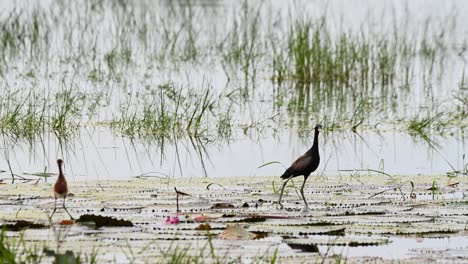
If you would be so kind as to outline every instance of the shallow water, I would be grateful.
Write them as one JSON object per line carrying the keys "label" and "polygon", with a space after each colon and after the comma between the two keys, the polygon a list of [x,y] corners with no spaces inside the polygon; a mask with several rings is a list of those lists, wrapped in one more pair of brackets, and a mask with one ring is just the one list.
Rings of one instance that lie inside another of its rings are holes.
{"label": "shallow water", "polygon": [[[466,258],[468,254],[465,249],[468,247],[468,238],[465,236],[458,236],[429,238],[413,237],[414,238],[395,237],[367,236],[369,237],[360,237],[363,238],[386,238],[390,241],[388,244],[382,245],[363,247],[346,247],[332,246],[330,250],[330,254],[341,254],[348,257],[379,257],[392,260],[398,259],[403,260],[419,255],[423,253],[450,252],[450,254],[458,255],[462,258]],[[326,252],[331,247],[327,246],[319,246],[320,252]]]}
{"label": "shallow water", "polygon": [[[173,27],[181,27],[181,20],[168,17],[166,12],[192,12],[193,27],[198,34],[197,44],[203,47],[206,43],[226,36],[219,32],[229,32],[233,25],[218,23],[222,19],[235,21],[242,13],[243,4],[229,1],[160,2],[150,3],[144,1],[120,7],[106,2],[111,8],[101,10],[85,1],[77,7],[82,13],[53,1],[15,6],[4,0],[2,18],[9,21],[7,15],[15,9],[30,12],[50,12],[52,17],[66,11],[68,20],[38,21],[58,29],[50,32],[50,43],[40,43],[38,58],[21,54],[11,57],[3,71],[4,79],[0,82],[5,96],[18,91],[16,100],[24,100],[27,91],[34,91],[51,102],[54,92],[70,89],[86,97],[85,109],[76,117],[81,128],[70,128],[81,133],[75,137],[58,139],[52,134],[42,134],[31,141],[25,140],[16,141],[7,133],[3,134],[0,158],[0,170],[9,171],[9,162],[13,173],[55,172],[54,159],[64,158],[67,173],[72,180],[121,179],[143,174],[196,177],[201,176],[218,177],[264,175],[276,176],[282,173],[283,166],[276,164],[257,169],[261,165],[275,160],[287,166],[311,145],[312,137],[310,130],[316,122],[338,120],[344,115],[342,122],[351,118],[359,96],[348,101],[338,111],[338,102],[344,98],[357,96],[353,92],[330,98],[325,102],[315,100],[314,96],[323,96],[312,87],[310,96],[311,106],[303,110],[295,100],[296,83],[288,83],[278,86],[270,81],[271,73],[268,59],[255,62],[256,74],[250,73],[248,78],[243,77],[242,67],[238,65],[225,66],[213,50],[201,55],[197,63],[148,59],[159,52],[158,42],[161,32],[157,27],[150,29],[147,47],[134,31],[139,30],[141,23],[155,24],[174,23]],[[259,23],[261,34],[266,34],[270,20],[278,19],[272,32],[280,34],[290,17],[326,18],[330,34],[346,31],[372,35],[373,30],[380,34],[397,29],[419,37],[426,27],[445,36],[433,41],[445,41],[460,50],[457,56],[449,55],[428,70],[427,62],[418,62],[412,66],[410,88],[402,88],[401,77],[396,77],[394,86],[362,93],[362,100],[375,100],[369,108],[364,124],[353,134],[350,129],[332,130],[328,127],[320,137],[322,161],[318,174],[337,175],[342,170],[374,169],[392,174],[442,174],[456,170],[463,171],[468,159],[462,157],[468,152],[466,142],[466,120],[440,133],[440,128],[428,129],[426,139],[420,135],[411,136],[406,130],[408,118],[452,110],[457,107],[454,96],[464,97],[466,91],[460,86],[461,78],[466,70],[462,44],[468,33],[463,26],[463,14],[468,7],[465,1],[378,1],[361,1],[351,4],[346,1],[330,1],[325,4],[319,1],[267,1],[263,2],[250,2],[246,10],[253,12],[258,10],[263,21]],[[170,83],[187,91],[210,89],[220,99],[215,107],[232,114],[232,134],[222,139],[213,137],[214,131],[194,142],[184,135],[177,143],[167,141],[149,142],[136,136],[135,140],[131,140],[108,128],[108,123],[127,108],[136,108],[153,92],[147,88]],[[131,64],[118,67],[114,74],[104,66],[110,50],[119,50],[126,42],[131,50]],[[65,32],[71,28],[70,21],[81,21],[79,17],[87,12],[92,15],[85,21],[96,28],[78,23],[69,36]],[[94,115],[88,116],[91,99],[97,97],[98,107]],[[125,12],[132,12],[135,25],[124,23]],[[97,67],[102,73],[93,81],[89,76]],[[76,54],[95,50],[95,56]],[[67,42],[60,41],[66,36],[70,38]],[[28,71],[33,73],[32,77],[26,77]],[[313,112],[314,104],[321,102]]]}
{"label": "shallow water", "polygon": [[[17,144],[0,152],[0,168],[6,171],[2,175],[4,179],[8,179],[8,159],[12,169],[17,175],[28,176],[24,173],[56,172],[55,157],[62,157],[65,161],[65,171],[68,178],[74,181],[127,179],[137,175],[167,177],[194,177],[279,176],[285,171],[283,166],[289,166],[293,159],[306,151],[311,146],[312,138],[304,138],[293,135],[286,135],[275,138],[264,138],[256,139],[243,136],[231,142],[212,143],[207,145],[205,151],[199,153],[189,140],[178,143],[177,148],[173,145],[167,145],[162,149],[158,145],[132,141],[112,134],[107,130],[82,132],[87,136],[80,140],[72,140],[61,146],[53,136],[40,145],[33,148],[28,144]],[[437,149],[432,148],[428,143],[403,133],[389,132],[379,134],[370,131],[358,134],[352,133],[328,134],[320,135],[320,151],[322,163],[315,175],[348,175],[364,169],[360,174],[366,174],[367,169],[382,171],[389,174],[410,175],[441,175],[463,167],[463,153],[468,153],[468,147],[462,138],[458,141],[456,137],[440,138],[436,137]],[[283,164],[273,164],[260,168],[263,164],[277,160]]]}

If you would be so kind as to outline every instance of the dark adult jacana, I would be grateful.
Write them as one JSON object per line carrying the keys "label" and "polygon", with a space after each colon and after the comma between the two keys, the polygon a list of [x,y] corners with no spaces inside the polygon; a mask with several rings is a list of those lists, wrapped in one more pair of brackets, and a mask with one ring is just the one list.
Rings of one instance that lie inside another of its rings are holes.
{"label": "dark adult jacana", "polygon": [[57,207],[57,198],[62,197],[63,199],[63,209],[65,210],[72,220],[74,220],[74,219],[68,211],[65,205],[65,201],[68,194],[68,189],[67,182],[63,173],[62,169],[63,161],[60,159],[58,159],[57,162],[59,170],[59,174],[57,179],[54,185],[54,196],[55,198],[54,209],[50,217],[48,218],[52,218],[52,217],[56,211]]}
{"label": "dark adult jacana", "polygon": [[317,124],[314,129],[315,131],[313,143],[312,147],[304,154],[295,161],[292,164],[283,174],[281,177],[282,179],[286,179],[283,184],[282,187],[278,203],[281,209],[284,207],[281,203],[283,193],[286,185],[289,180],[295,177],[300,176],[304,176],[304,180],[300,192],[305,203],[303,211],[305,212],[308,211],[308,204],[305,198],[304,193],[304,188],[306,181],[310,174],[316,170],[320,162],[319,150],[318,145],[318,140],[319,130],[323,127],[319,124]]}

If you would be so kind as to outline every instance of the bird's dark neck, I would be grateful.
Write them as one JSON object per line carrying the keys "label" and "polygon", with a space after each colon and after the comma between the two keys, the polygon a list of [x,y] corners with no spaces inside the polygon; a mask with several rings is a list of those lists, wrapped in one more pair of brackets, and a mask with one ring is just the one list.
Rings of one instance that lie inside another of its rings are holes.
{"label": "bird's dark neck", "polygon": [[318,153],[318,137],[319,131],[316,129],[315,131],[313,144],[311,148],[307,151],[307,154],[313,154]]}
{"label": "bird's dark neck", "polygon": [[59,178],[64,178],[63,172],[62,169],[62,164],[58,164],[59,172],[59,176],[58,174]]}

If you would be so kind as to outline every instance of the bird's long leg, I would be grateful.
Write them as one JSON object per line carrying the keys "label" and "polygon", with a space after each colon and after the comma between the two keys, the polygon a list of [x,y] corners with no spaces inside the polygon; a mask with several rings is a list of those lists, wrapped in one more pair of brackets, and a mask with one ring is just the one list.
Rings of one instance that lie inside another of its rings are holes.
{"label": "bird's long leg", "polygon": [[64,209],[67,213],[71,219],[71,220],[75,220],[72,216],[67,209],[65,205],[66,195],[63,199],[63,207]]}
{"label": "bird's long leg", "polygon": [[304,189],[307,178],[308,177],[304,177],[304,180],[301,188],[300,191],[301,194],[305,204],[303,210],[303,212],[307,212],[308,210],[308,204],[304,194]]}
{"label": "bird's long leg", "polygon": [[279,197],[278,204],[280,205],[280,209],[283,209],[283,206],[281,202],[283,193],[286,185],[289,180],[293,178],[291,177],[287,179],[286,179],[282,186],[281,192]]}
{"label": "bird's long leg", "polygon": [[51,215],[50,215],[49,219],[51,219],[53,215],[54,215],[56,211],[57,201],[57,197],[55,197],[54,206],[54,208]]}

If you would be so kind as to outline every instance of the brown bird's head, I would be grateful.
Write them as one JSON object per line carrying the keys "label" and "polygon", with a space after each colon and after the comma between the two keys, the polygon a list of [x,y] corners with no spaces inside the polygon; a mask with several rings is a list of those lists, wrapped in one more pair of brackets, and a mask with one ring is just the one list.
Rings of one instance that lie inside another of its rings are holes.
{"label": "brown bird's head", "polygon": [[60,159],[59,160],[58,158],[57,163],[60,167],[63,163],[64,162]]}
{"label": "brown bird's head", "polygon": [[316,124],[315,128],[313,128],[317,131],[320,131],[318,130],[322,129],[322,125],[320,124]]}

